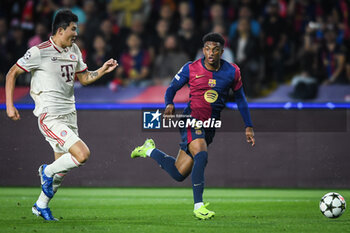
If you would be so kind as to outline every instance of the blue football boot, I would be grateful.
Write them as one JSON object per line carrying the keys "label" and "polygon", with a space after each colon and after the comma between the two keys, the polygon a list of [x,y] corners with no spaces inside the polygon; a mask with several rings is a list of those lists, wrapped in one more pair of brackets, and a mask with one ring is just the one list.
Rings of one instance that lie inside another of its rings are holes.
{"label": "blue football boot", "polygon": [[32,208],[32,213],[37,216],[39,217],[39,216],[48,221],[58,221],[58,219],[54,218],[52,215],[50,208],[47,208],[49,207],[43,209],[38,207],[36,203],[35,203]]}
{"label": "blue football boot", "polygon": [[53,185],[53,177],[49,177],[45,175],[44,171],[47,166],[47,164],[44,164],[40,166],[38,172],[41,179],[41,182],[42,190],[45,194],[47,197],[52,198],[54,196]]}

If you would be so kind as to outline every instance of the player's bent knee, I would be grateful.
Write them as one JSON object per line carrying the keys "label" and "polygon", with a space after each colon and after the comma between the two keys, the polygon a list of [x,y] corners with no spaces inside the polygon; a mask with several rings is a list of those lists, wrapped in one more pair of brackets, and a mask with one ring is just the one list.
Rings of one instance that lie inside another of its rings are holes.
{"label": "player's bent knee", "polygon": [[181,181],[182,181],[191,173],[192,169],[193,163],[191,163],[191,167],[184,165],[177,167],[177,169],[179,173],[183,177]]}
{"label": "player's bent knee", "polygon": [[185,180],[185,179],[188,175],[185,176],[180,173],[179,174],[179,175],[173,178],[177,181],[180,182],[181,182]]}
{"label": "player's bent knee", "polygon": [[83,163],[84,163],[89,159],[90,155],[90,151],[87,147],[85,150],[81,150],[76,154],[76,158],[78,162],[82,164]]}
{"label": "player's bent knee", "polygon": [[178,179],[175,179],[180,182],[186,179],[186,177],[190,174],[192,170],[193,162],[192,158],[190,158],[187,154],[186,157],[178,158],[178,159],[175,164],[176,168],[181,176],[180,178],[180,175]]}
{"label": "player's bent knee", "polygon": [[89,149],[83,141],[79,141],[73,145],[69,150],[70,152],[80,164],[82,164],[86,162],[89,159],[90,155],[90,151]]}

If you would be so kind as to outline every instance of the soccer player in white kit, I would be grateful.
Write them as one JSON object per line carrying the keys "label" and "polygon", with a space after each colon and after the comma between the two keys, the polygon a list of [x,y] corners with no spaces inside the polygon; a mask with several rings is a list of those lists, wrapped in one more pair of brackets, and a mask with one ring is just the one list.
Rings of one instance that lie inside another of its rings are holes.
{"label": "soccer player in white kit", "polygon": [[55,161],[48,165],[44,164],[39,167],[39,174],[41,181],[42,190],[38,199],[32,208],[33,214],[43,217],[46,220],[58,220],[53,217],[48,204],[53,197],[61,183],[64,176],[72,169],[82,165],[86,162],[90,155],[89,147],[79,138],[78,134],[77,119],[75,105],[74,88],[74,77],[77,76],[81,84],[86,85],[92,83],[100,78],[105,74],[114,70],[118,65],[117,61],[113,59],[108,60],[97,71],[88,71],[87,66],[83,61],[81,51],[74,42],[77,36],[77,25],[78,17],[69,10],[61,10],[57,14],[52,25],[52,36],[49,40],[29,49],[24,56],[17,61],[11,68],[6,77],[6,105],[7,115],[13,120],[20,120],[20,115],[13,103],[13,95],[16,79],[21,74],[25,72],[31,72],[32,76],[30,94],[35,103],[34,115],[38,117],[38,124],[41,132],[54,150]]}

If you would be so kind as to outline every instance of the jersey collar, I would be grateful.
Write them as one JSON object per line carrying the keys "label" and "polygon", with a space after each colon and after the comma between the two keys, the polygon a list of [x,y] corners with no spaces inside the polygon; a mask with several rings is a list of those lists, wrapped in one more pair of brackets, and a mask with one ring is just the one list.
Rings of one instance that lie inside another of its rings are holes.
{"label": "jersey collar", "polygon": [[58,46],[53,42],[52,37],[52,35],[49,39],[50,42],[56,50],[60,53],[61,53],[65,50],[64,49]]}

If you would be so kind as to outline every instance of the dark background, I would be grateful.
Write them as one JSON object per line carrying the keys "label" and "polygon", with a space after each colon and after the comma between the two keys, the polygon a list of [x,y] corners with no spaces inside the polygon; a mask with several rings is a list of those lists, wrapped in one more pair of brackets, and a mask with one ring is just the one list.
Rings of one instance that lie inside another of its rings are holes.
{"label": "dark background", "polygon": [[[217,132],[214,141],[209,148],[209,161],[206,171],[206,185],[210,187],[281,187],[350,188],[350,155],[349,110],[251,110],[253,121],[255,125],[256,146],[252,148],[245,140],[243,124],[238,111],[224,110],[223,117],[224,123],[233,124],[232,129]],[[141,110],[103,110],[99,111],[87,110],[78,110],[78,121],[80,137],[86,142],[91,151],[91,158],[84,166],[70,172],[63,184],[67,186],[190,186],[190,178],[181,183],[174,182],[152,159],[131,159],[130,154],[134,147],[142,144],[146,138],[153,138],[158,148],[173,156],[178,152],[180,137],[178,132],[148,132],[142,129]],[[36,170],[43,163],[52,163],[54,156],[51,148],[39,131],[36,118],[30,110],[20,110],[22,120],[14,122],[7,118],[5,110],[0,110],[0,186],[39,186],[39,178]]]}

